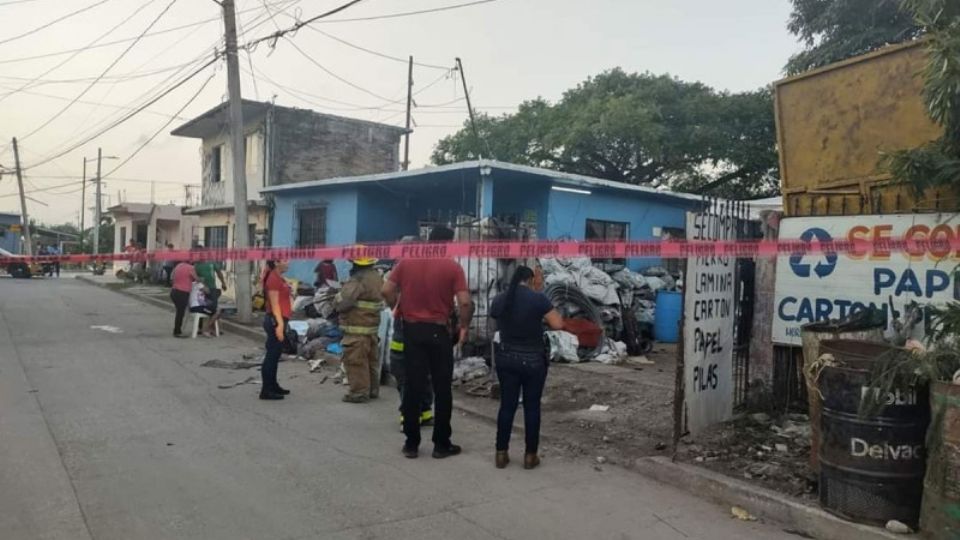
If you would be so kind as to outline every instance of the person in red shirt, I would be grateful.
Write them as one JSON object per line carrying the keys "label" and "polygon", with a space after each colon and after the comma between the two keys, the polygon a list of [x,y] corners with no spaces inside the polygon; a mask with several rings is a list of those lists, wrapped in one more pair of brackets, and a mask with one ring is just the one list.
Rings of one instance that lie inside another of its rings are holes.
{"label": "person in red shirt", "polygon": [[[417,458],[420,441],[420,418],[422,397],[431,381],[435,398],[435,415],[433,432],[434,458],[443,458],[459,454],[462,449],[451,442],[453,342],[449,320],[454,308],[454,298],[459,308],[460,343],[464,340],[473,314],[472,302],[462,267],[453,259],[403,259],[392,271],[382,290],[383,297],[390,307],[400,306],[403,322],[403,340],[406,365],[406,386],[403,393],[401,409],[404,420],[405,442],[402,453],[409,458]],[[431,231],[429,240],[435,243],[453,240],[453,231],[445,227],[436,227]]]}
{"label": "person in red shirt", "polygon": [[266,334],[265,353],[261,369],[261,377],[262,381],[260,399],[267,400],[277,400],[284,399],[290,392],[280,386],[277,380],[278,363],[282,352],[286,326],[289,322],[292,311],[291,304],[291,290],[289,285],[283,277],[283,273],[288,269],[288,262],[281,260],[276,261],[268,260],[266,264],[266,270],[263,280],[263,286],[266,312],[263,325]]}
{"label": "person in red shirt", "polygon": [[175,266],[172,275],[172,286],[170,295],[175,307],[175,317],[173,333],[174,337],[183,337],[181,329],[185,313],[189,305],[189,299],[193,283],[200,281],[193,265],[188,262],[181,262]]}

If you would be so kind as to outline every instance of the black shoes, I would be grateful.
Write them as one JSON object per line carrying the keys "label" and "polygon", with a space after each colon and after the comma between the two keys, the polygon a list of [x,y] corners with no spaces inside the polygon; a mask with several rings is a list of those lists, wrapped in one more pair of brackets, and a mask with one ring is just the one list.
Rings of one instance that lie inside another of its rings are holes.
{"label": "black shoes", "polygon": [[446,447],[435,447],[435,448],[431,456],[436,459],[443,459],[449,457],[459,455],[463,449],[459,445],[451,444]]}
{"label": "black shoes", "polygon": [[409,447],[405,445],[402,450],[404,456],[409,459],[414,459],[418,457],[418,449],[414,447]]}
{"label": "black shoes", "polygon": [[291,394],[290,390],[285,389],[279,386],[277,386],[274,391],[274,392],[285,396]]}
{"label": "black shoes", "polygon": [[280,400],[284,399],[284,395],[276,391],[262,391],[259,396],[259,399],[264,400]]}

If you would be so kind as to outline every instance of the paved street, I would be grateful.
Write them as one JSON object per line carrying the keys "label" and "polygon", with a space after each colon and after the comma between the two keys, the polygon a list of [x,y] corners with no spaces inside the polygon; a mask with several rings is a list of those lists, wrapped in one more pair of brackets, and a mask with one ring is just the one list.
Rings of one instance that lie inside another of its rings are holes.
{"label": "paved street", "polygon": [[305,365],[281,364],[281,383],[294,392],[287,401],[257,401],[255,384],[218,388],[259,374],[254,370],[230,370],[200,366],[213,358],[232,363],[255,351],[257,344],[232,335],[216,339],[178,340],[171,338],[172,313],[72,279],[25,281],[1,278],[0,291],[0,535],[4,540],[65,539],[392,539],[688,539],[796,538],[774,526],[736,521],[725,509],[612,466],[597,472],[588,460],[567,461],[547,455],[541,470],[523,471],[516,459],[507,470],[496,470],[492,463],[493,426],[456,413],[454,439],[465,446],[465,455],[440,461],[423,454],[417,461],[401,457],[394,389],[385,389],[385,400],[362,406],[340,403],[341,389],[308,373]]}

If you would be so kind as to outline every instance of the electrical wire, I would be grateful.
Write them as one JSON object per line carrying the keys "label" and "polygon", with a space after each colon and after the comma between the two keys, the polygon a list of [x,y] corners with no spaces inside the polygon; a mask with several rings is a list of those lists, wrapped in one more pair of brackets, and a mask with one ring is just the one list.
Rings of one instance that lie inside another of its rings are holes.
{"label": "electrical wire", "polygon": [[346,19],[335,19],[321,22],[318,24],[327,24],[378,20],[405,17],[451,10],[485,4],[494,2],[498,0],[477,0],[475,1],[452,5],[429,9],[414,11],[375,16],[362,17]]}
{"label": "electrical wire", "polygon": [[[307,27],[313,31],[351,48],[365,52],[372,55],[404,64],[409,64],[409,59],[394,56],[358,45],[311,26]],[[451,67],[413,61],[415,66],[433,69],[448,71]]]}
{"label": "electrical wire", "polygon": [[8,43],[36,33],[65,20],[95,8],[112,0],[101,0],[97,2],[80,9],[67,14],[26,32],[0,40],[0,45]]}
{"label": "electrical wire", "polygon": [[[187,63],[140,72],[134,71],[121,74],[104,76],[99,80],[106,81],[127,82],[141,79],[184,68],[195,62],[189,62]],[[31,84],[28,88],[34,88],[47,85],[71,84],[94,81],[98,78],[94,76],[69,79],[42,79],[4,75],[0,75],[0,79],[6,79],[16,81],[30,81],[37,84]]]}
{"label": "electrical wire", "polygon": [[[17,89],[0,96],[0,103],[8,97],[33,86],[38,80],[70,62],[77,56],[82,53],[85,49],[79,49],[62,61],[53,66],[22,85]],[[87,44],[88,47],[94,45],[102,39],[109,35],[125,24],[149,6],[153,4],[156,0],[150,0],[143,4],[135,10],[129,15],[111,28]]]}
{"label": "electrical wire", "polygon": [[330,16],[345,10],[365,0],[351,0],[346,3],[304,21],[299,22],[288,28],[282,30],[278,30],[270,35],[256,39],[245,44],[242,48],[254,48],[260,43],[266,41],[270,41],[275,45],[280,38],[285,36],[290,33],[294,33],[301,28],[319,20]]}
{"label": "electrical wire", "polygon": [[391,99],[363,87],[348,80],[332,71],[320,63],[304,51],[290,38],[285,38],[302,56],[333,78],[351,87],[361,91],[367,94],[382,100],[390,105],[402,101],[402,99]]}
{"label": "electrical wire", "polygon": [[221,55],[219,54],[212,59],[165,91],[150,100],[98,132],[40,161],[22,169],[25,170],[39,166],[52,161],[82,146],[95,139],[101,135],[115,128],[141,112],[187,82],[207,68],[217,62]]}
{"label": "electrical wire", "polygon": [[[166,122],[145,141],[125,159],[119,164],[107,173],[102,175],[101,178],[107,178],[125,165],[142,150],[148,145],[175,120],[172,118]],[[178,115],[182,112],[197,99],[210,82],[215,77],[216,73],[212,73],[203,83],[197,91],[176,113]]]}
{"label": "electrical wire", "polygon": [[17,4],[31,2],[36,1],[38,0],[11,0],[4,2],[0,2],[0,7],[6,6],[9,5]]}
{"label": "electrical wire", "polygon": [[[101,78],[109,72],[109,70],[116,66],[131,49],[136,46],[139,41],[138,39],[132,43],[111,63],[103,71],[98,78],[93,81],[70,102],[39,126],[21,138],[24,140],[46,127],[58,118],[71,107],[99,82]],[[167,5],[152,21],[143,32],[141,36],[149,31],[169,10],[179,0],[171,0]]]}

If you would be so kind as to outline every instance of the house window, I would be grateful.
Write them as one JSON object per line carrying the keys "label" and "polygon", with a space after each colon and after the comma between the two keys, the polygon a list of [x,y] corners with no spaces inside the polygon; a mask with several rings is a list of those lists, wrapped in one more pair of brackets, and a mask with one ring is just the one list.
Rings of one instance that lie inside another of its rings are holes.
{"label": "house window", "polygon": [[587,219],[586,224],[585,241],[626,241],[628,237],[629,223]]}
{"label": "house window", "polygon": [[[629,224],[624,222],[618,222],[590,219],[586,219],[585,241],[605,241],[609,242],[620,241],[627,241],[629,229]],[[592,259],[596,263],[615,265],[626,265],[626,259]]]}
{"label": "house window", "polygon": [[312,208],[303,208],[298,210],[298,236],[297,247],[309,247],[325,245],[326,241],[326,207],[314,207]]}
{"label": "house window", "polygon": [[211,152],[210,167],[210,182],[214,183],[218,183],[222,181],[221,169],[222,163],[222,153],[223,145],[218,145],[213,148]]}
{"label": "house window", "polygon": [[218,226],[204,227],[204,248],[226,248],[228,244],[227,239],[228,227],[224,225],[225,226]]}

